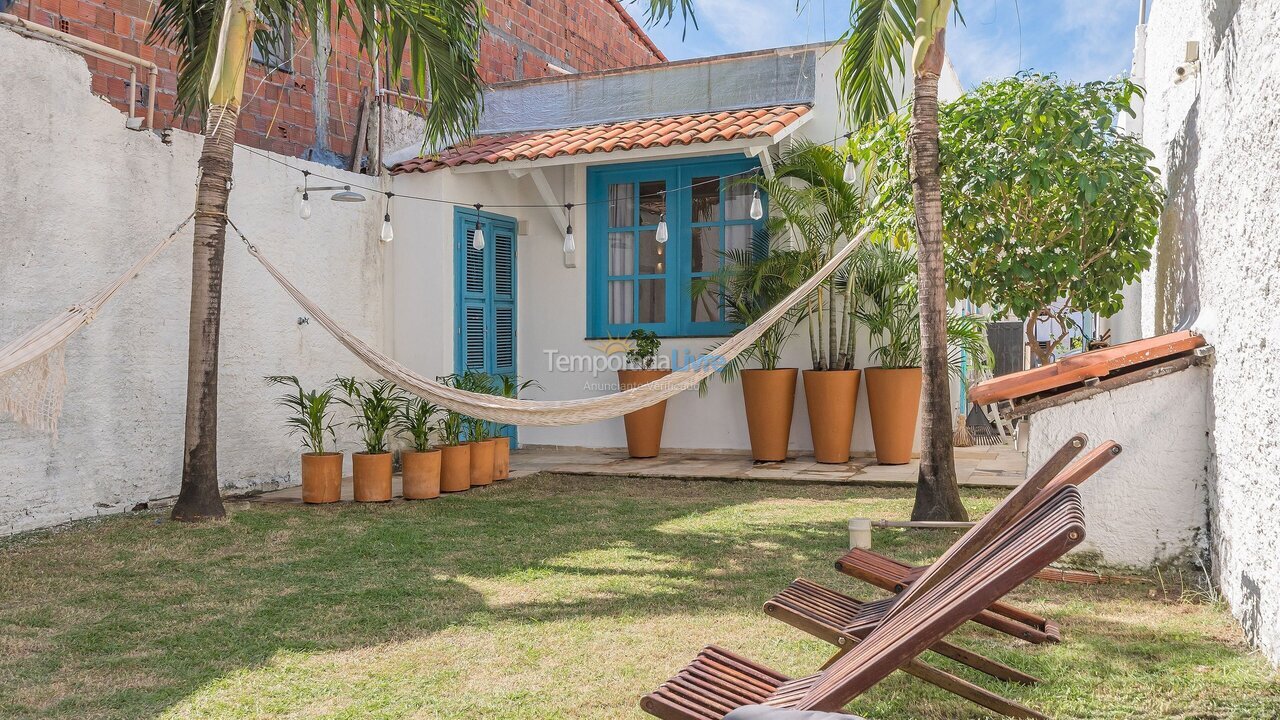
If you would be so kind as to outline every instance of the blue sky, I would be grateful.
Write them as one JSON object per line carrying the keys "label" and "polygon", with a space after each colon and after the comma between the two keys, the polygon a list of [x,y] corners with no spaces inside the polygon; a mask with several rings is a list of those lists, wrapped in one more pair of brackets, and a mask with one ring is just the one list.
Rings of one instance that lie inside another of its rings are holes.
{"label": "blue sky", "polygon": [[[971,87],[986,79],[1008,76],[1022,68],[1057,73],[1064,79],[1079,81],[1104,79],[1128,72],[1131,59],[1134,27],[1138,16],[1138,0],[958,0],[966,22],[948,28],[948,51],[965,87]],[[848,24],[849,0],[802,0],[803,7],[797,12],[795,0],[694,0],[700,28],[690,26],[684,39],[679,18],[667,27],[649,28],[650,35],[671,60],[836,39]],[[643,3],[626,3],[630,11],[643,23]]]}

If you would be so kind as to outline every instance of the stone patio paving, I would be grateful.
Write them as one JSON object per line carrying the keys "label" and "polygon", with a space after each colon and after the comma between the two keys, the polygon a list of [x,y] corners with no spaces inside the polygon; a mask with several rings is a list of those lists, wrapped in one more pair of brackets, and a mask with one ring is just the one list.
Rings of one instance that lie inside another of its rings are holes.
{"label": "stone patio paving", "polygon": [[[624,450],[571,447],[528,447],[513,451],[511,458],[511,479],[516,479],[542,472],[578,475],[646,478],[655,477],[715,480],[742,480],[849,485],[914,485],[917,475],[918,461],[898,466],[877,465],[873,457],[856,457],[844,464],[820,464],[810,455],[802,455],[781,463],[754,463],[746,453],[698,450],[666,450],[656,459],[630,459]],[[1008,445],[955,448],[956,467],[960,485],[976,487],[1014,487],[1025,476],[1025,455]],[[300,486],[257,495],[254,500],[277,502],[300,502]],[[350,478],[344,478],[343,500],[352,500]],[[393,479],[393,495],[400,496],[400,479],[398,475]]]}

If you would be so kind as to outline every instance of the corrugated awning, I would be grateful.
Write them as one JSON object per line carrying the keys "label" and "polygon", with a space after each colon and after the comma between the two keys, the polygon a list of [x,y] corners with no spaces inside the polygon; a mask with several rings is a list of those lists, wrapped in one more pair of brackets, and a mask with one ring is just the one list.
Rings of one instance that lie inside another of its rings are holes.
{"label": "corrugated awning", "polygon": [[447,167],[548,159],[565,156],[690,145],[753,138],[775,138],[799,122],[811,111],[808,105],[761,108],[631,121],[580,127],[480,136],[431,156],[414,158],[397,164],[391,170],[392,174],[424,173]]}

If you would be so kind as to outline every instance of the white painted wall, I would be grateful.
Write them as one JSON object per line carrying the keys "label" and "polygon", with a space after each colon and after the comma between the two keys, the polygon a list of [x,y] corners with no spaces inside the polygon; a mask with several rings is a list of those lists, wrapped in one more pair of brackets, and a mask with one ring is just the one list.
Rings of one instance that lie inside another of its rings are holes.
{"label": "white painted wall", "polygon": [[[562,400],[602,395],[616,391],[616,375],[610,371],[595,379],[590,373],[555,372],[549,365],[546,350],[564,354],[601,354],[586,341],[587,244],[605,239],[587,237],[585,209],[574,210],[577,242],[576,267],[566,268],[561,250],[564,231],[544,208],[503,209],[495,205],[545,204],[530,177],[516,177],[502,169],[480,172],[439,171],[395,176],[395,193],[453,200],[459,205],[397,201],[393,215],[397,235],[387,265],[387,281],[393,301],[393,351],[397,359],[420,373],[431,376],[454,372],[454,278],[453,209],[484,201],[487,210],[525,221],[529,233],[518,238],[518,357],[520,376],[538,381],[544,390],[530,390],[527,397]],[[705,398],[691,391],[669,400],[663,443],[668,448],[747,450],[749,443],[740,389],[714,379]],[[818,57],[814,117],[796,134],[825,143],[845,131],[837,114],[835,72],[840,57],[837,49]],[[559,428],[521,428],[519,438],[525,444],[601,447],[626,446],[621,418],[589,425]],[[545,174],[560,203],[562,190],[579,203],[584,196],[586,168],[595,163],[636,161],[634,156],[598,154],[585,163],[549,167]],[[797,453],[812,450],[803,391],[798,389],[791,443]],[[864,391],[860,398],[853,443],[854,451],[869,453],[873,448]],[[664,339],[663,353],[699,353],[719,343],[723,338]],[[784,366],[809,368],[807,330],[802,326],[784,355]],[[939,89],[944,97],[954,98],[961,92],[953,71],[947,72]],[[726,152],[712,144],[690,148],[686,154],[703,155]],[[867,341],[859,342],[860,366],[866,366]]]}
{"label": "white painted wall", "polygon": [[[163,237],[192,210],[200,137],[175,130],[172,145],[164,145],[156,135],[125,130],[123,115],[90,93],[85,61],[71,52],[0,29],[0,143],[5,157],[0,169],[0,345],[97,290]],[[59,441],[0,418],[0,534],[131,508],[134,504],[177,494],[181,467],[190,271],[190,229],[67,345],[68,385]],[[305,382],[319,383],[338,373],[357,373],[362,367],[318,326],[296,324],[301,312],[230,235],[225,273],[220,416],[220,480],[225,489],[297,483],[298,442],[286,436],[271,400],[278,392],[260,379],[267,374],[298,374]],[[376,238],[381,203],[337,204],[315,197],[313,218],[304,224],[295,213],[300,174],[240,149],[230,213],[267,255],[341,322],[376,344],[383,340],[382,263]],[[315,171],[363,183],[370,179],[306,163]]]}
{"label": "white painted wall", "polygon": [[1075,433],[1085,432],[1090,440],[1088,450],[1109,439],[1121,444],[1122,453],[1080,487],[1087,521],[1086,539],[1079,550],[1098,552],[1107,564],[1144,567],[1165,561],[1197,558],[1206,542],[1208,442],[1206,438],[1208,371],[1199,366],[1035,413],[1020,432],[1029,432],[1028,468],[1038,468]]}
{"label": "white painted wall", "polygon": [[[1275,357],[1280,338],[1280,209],[1272,189],[1280,180],[1280,4],[1266,0],[1157,0],[1150,17],[1147,42],[1144,140],[1152,149],[1171,193],[1157,247],[1157,266],[1143,278],[1143,329],[1146,334],[1164,331],[1181,318],[1199,313],[1194,325],[1216,349],[1209,400],[1209,437],[1213,454],[1209,477],[1213,561],[1218,582],[1249,637],[1275,662],[1280,663],[1280,455],[1280,384]],[[1182,83],[1174,83],[1174,68],[1182,62],[1187,40],[1200,41],[1200,72]]]}

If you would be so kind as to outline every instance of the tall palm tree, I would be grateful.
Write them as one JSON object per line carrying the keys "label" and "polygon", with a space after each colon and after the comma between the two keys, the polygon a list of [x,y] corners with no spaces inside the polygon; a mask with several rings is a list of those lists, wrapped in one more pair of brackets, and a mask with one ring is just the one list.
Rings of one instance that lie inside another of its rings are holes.
{"label": "tall palm tree", "polygon": [[272,40],[269,29],[293,27],[317,39],[332,27],[349,26],[356,33],[361,50],[375,62],[387,56],[390,82],[399,81],[402,57],[408,55],[417,92],[431,100],[426,122],[429,141],[467,134],[479,117],[481,84],[476,63],[484,13],[482,0],[158,0],[148,41],[168,43],[178,53],[177,112],[202,115],[206,135],[200,158],[195,213],[183,473],[180,494],[171,514],[175,520],[194,521],[224,516],[218,485],[217,462],[217,408],[221,297],[228,200],[232,189],[234,144],[250,53],[255,41],[266,50]]}
{"label": "tall palm tree", "polygon": [[[951,436],[951,404],[947,372],[946,291],[943,261],[939,153],[938,84],[945,56],[945,28],[954,0],[851,0],[851,26],[843,38],[844,50],[837,76],[841,99],[851,124],[858,127],[897,110],[895,79],[906,74],[904,46],[912,45],[911,62],[914,82],[911,131],[909,137],[917,241],[923,387],[921,455],[913,520],[968,520],[958,490]],[[676,0],[647,0],[649,23],[669,22],[677,12]],[[680,10],[686,19],[692,18],[692,0],[678,0]]]}

